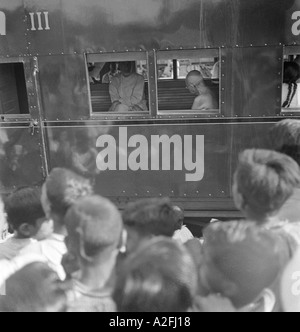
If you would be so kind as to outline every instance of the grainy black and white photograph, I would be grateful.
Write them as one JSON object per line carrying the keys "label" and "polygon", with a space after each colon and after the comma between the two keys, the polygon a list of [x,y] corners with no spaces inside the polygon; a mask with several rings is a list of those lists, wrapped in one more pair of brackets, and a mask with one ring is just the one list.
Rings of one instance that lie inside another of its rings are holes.
{"label": "grainy black and white photograph", "polygon": [[104,327],[129,327],[139,330],[153,327],[190,328],[197,326],[197,314],[207,312],[300,312],[300,0],[0,0],[0,312],[93,312],[105,314]]}

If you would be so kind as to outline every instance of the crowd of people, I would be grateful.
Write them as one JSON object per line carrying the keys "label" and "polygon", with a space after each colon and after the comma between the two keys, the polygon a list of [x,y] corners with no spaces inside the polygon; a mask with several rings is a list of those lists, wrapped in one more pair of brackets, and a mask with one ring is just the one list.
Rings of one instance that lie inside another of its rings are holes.
{"label": "crowd of people", "polygon": [[130,203],[122,212],[109,200],[94,193],[90,181],[68,169],[54,168],[41,188],[20,188],[3,199],[0,205],[0,225],[8,224],[8,228],[3,228],[0,246],[0,312],[212,312],[257,312],[300,311],[300,168],[300,120],[284,120],[274,125],[269,135],[273,150],[252,149],[241,152],[235,173],[232,192],[236,206],[243,215],[244,219],[225,222],[215,220],[206,227],[201,238],[196,238],[184,224],[184,211],[166,198],[145,199]]}

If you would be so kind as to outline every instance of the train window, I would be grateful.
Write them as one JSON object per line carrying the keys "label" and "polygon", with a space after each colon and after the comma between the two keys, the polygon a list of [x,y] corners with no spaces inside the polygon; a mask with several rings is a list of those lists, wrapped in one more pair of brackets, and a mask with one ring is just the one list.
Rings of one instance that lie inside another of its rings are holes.
{"label": "train window", "polygon": [[29,109],[27,95],[26,83],[25,76],[24,67],[23,63],[0,63],[0,114],[7,115],[12,115],[29,114]]}
{"label": "train window", "polygon": [[181,111],[189,111],[203,114],[210,113],[219,113],[219,79],[220,75],[219,54],[219,49],[209,49],[205,50],[187,50],[159,51],[157,55],[158,99],[158,107],[159,111],[172,111],[176,112]]}
{"label": "train window", "polygon": [[87,54],[87,68],[90,90],[92,112],[97,114],[114,115],[122,113],[133,115],[134,114],[144,114],[149,111],[148,88],[148,70],[146,53],[142,52],[136,53],[126,53],[100,54]]}
{"label": "train window", "polygon": [[282,113],[300,113],[300,49],[297,47],[289,47],[285,49],[284,57],[283,70],[282,93]]}

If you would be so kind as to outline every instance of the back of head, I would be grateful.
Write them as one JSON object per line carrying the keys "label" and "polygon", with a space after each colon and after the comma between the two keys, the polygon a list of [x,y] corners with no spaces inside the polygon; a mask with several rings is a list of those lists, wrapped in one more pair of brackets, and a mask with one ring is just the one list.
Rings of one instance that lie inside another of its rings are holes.
{"label": "back of head", "polygon": [[199,71],[195,70],[189,72],[186,78],[186,82],[189,84],[197,85],[203,82],[204,80],[202,75]]}
{"label": "back of head", "polygon": [[197,271],[193,260],[186,249],[181,245],[170,239],[166,238],[156,238],[147,243],[125,261],[121,270],[117,277],[116,285],[113,296],[119,312],[185,312],[192,306],[193,298],[197,292]]}
{"label": "back of head", "polygon": [[44,263],[33,263],[26,266],[17,272],[6,281],[6,297],[1,306],[1,311],[16,312],[53,312],[64,311],[66,307],[66,296],[64,288],[57,275]]}
{"label": "back of head", "polygon": [[92,258],[99,255],[105,251],[109,254],[118,247],[122,233],[122,220],[121,215],[115,205],[107,199],[99,196],[88,196],[81,198],[70,208],[65,217],[65,221],[69,238],[80,249],[79,253],[85,257]]}
{"label": "back of head", "polygon": [[119,70],[124,74],[130,74],[134,72],[134,68],[135,62],[133,61],[127,61],[123,62],[120,62],[119,65]]}
{"label": "back of head", "polygon": [[144,199],[128,205],[123,214],[123,219],[125,226],[133,228],[142,234],[148,235],[172,237],[174,233],[177,228],[177,219],[176,213],[169,199]]}
{"label": "back of head", "polygon": [[243,201],[243,205],[247,207],[248,217],[253,218],[259,221],[276,214],[282,207],[286,201],[290,198],[294,190],[300,183],[300,173],[298,164],[291,158],[283,154],[272,151],[264,150],[253,150],[245,150],[240,156],[238,166],[235,175],[235,196],[241,195]]}
{"label": "back of head", "polygon": [[45,183],[47,198],[50,204],[51,213],[52,212],[58,215],[63,218],[68,209],[78,198],[92,194],[92,187],[89,181],[86,179],[69,170],[62,168],[56,168],[51,171]]}
{"label": "back of head", "polygon": [[279,152],[286,154],[292,158],[300,165],[300,121],[293,119],[286,119],[279,122],[274,125],[270,131],[269,136],[269,140],[270,148]]}
{"label": "back of head", "polygon": [[266,230],[251,223],[243,222],[230,222],[228,223],[218,223],[212,224],[204,231],[203,260],[201,269],[206,272],[200,273],[201,279],[201,283],[208,286],[207,291],[211,294],[215,294],[219,293],[230,299],[237,309],[254,302],[261,293],[266,288],[270,287],[276,279],[281,269],[280,249],[277,245],[277,236]]}
{"label": "back of head", "polygon": [[284,65],[284,72],[283,83],[289,84],[296,83],[297,81],[300,77],[300,69],[299,65],[295,62],[285,62]]}
{"label": "back of head", "polygon": [[6,198],[5,203],[5,210],[7,214],[8,221],[12,228],[16,231],[23,224],[27,224],[35,226],[38,219],[46,217],[42,207],[41,202],[41,191],[39,188],[35,188],[25,187],[27,188],[22,188],[16,191]]}

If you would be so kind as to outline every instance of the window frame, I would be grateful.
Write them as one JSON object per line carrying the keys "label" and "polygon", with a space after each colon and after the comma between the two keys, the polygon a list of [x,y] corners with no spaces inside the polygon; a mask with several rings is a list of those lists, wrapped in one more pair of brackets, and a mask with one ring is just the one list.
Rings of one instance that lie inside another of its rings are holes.
{"label": "window frame", "polygon": [[[149,69],[150,59],[149,52],[142,50],[141,51],[116,52],[87,53],[85,53],[86,75],[87,85],[88,89],[89,107],[89,116],[91,120],[123,120],[130,120],[149,119],[153,118],[153,107],[151,107],[150,94],[150,67]],[[140,61],[142,60],[147,61],[148,75],[148,99],[149,107],[148,112],[129,112],[123,113],[107,112],[103,113],[99,112],[93,112],[91,93],[91,90],[89,82],[89,75],[87,63],[90,62],[110,62],[133,61]]]}
{"label": "window frame", "polygon": [[[156,82],[157,98],[157,116],[162,119],[169,118],[173,116],[177,118],[197,118],[218,117],[222,117],[221,98],[221,93],[222,65],[221,48],[202,48],[186,49],[180,48],[182,49],[162,50],[156,50],[156,67],[159,60],[168,60],[173,59],[179,60],[183,58],[191,59],[196,58],[218,58],[220,63],[219,94],[219,109],[201,111],[188,109],[186,110],[163,110],[159,109],[158,96],[158,87],[157,85],[159,81],[167,81],[169,79],[159,80],[158,77]],[[176,78],[178,79],[173,78],[168,81],[172,81],[174,80],[178,81],[184,79]]]}
{"label": "window frame", "polygon": [[[19,63],[23,64],[24,73],[25,79],[25,85],[27,97],[28,107],[29,112],[26,114],[1,114],[2,121],[8,121],[12,120],[19,121],[17,120],[24,121],[30,121],[34,118],[38,117],[36,112],[39,111],[37,106],[35,106],[40,104],[34,99],[34,95],[38,99],[35,75],[36,75],[38,70],[37,63],[37,58],[21,57],[8,57],[6,58],[0,58],[0,64],[14,64]],[[34,104],[31,102],[35,100]]]}

